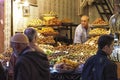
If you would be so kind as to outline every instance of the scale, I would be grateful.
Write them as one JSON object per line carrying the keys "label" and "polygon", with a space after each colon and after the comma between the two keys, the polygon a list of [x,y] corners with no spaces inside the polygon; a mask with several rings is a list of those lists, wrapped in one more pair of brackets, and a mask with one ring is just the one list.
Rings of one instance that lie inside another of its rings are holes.
{"label": "scale", "polygon": [[109,22],[111,32],[114,36],[114,40],[117,41],[118,39],[118,43],[119,45],[120,37],[120,12],[118,13],[117,13],[111,16]]}
{"label": "scale", "polygon": [[111,34],[115,35],[114,36],[114,49],[112,54],[111,55],[112,60],[117,61],[119,61],[120,63],[120,12],[117,13],[112,15],[110,18],[109,22]]}

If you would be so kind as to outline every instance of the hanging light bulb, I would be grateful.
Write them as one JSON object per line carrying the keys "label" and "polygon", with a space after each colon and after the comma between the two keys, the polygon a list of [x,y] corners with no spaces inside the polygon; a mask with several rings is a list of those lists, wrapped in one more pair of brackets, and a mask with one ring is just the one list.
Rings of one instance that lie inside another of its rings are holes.
{"label": "hanging light bulb", "polygon": [[24,2],[24,6],[29,6],[29,4],[28,0],[25,0]]}
{"label": "hanging light bulb", "polygon": [[16,4],[17,3],[21,2],[21,0],[15,0]]}
{"label": "hanging light bulb", "polygon": [[22,4],[24,2],[20,0],[15,0],[15,3],[20,4]]}

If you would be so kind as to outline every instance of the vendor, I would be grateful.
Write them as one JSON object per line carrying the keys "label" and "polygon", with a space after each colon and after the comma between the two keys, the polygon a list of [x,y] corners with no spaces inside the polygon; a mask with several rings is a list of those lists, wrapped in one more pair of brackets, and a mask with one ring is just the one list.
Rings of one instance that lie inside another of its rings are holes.
{"label": "vendor", "polygon": [[75,30],[74,41],[74,43],[85,43],[83,42],[87,41],[88,37],[89,27],[90,27],[89,22],[89,17],[85,15],[84,14],[81,18],[81,24],[78,25]]}

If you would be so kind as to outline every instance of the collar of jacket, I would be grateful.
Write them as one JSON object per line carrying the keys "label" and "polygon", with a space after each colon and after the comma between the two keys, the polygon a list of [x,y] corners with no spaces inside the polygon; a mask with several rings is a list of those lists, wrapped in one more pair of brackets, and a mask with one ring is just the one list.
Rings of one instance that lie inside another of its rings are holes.
{"label": "collar of jacket", "polygon": [[19,56],[26,53],[32,51],[36,51],[34,49],[28,46],[24,49],[23,50],[22,52],[21,52]]}
{"label": "collar of jacket", "polygon": [[100,49],[97,51],[97,55],[102,55],[107,57],[107,54],[103,51]]}

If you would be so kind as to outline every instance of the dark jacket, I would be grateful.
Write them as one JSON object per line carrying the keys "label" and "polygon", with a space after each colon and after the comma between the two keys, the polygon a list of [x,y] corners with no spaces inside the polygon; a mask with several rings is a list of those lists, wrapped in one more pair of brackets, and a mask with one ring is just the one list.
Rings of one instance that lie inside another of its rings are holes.
{"label": "dark jacket", "polygon": [[17,58],[15,55],[15,53],[12,53],[11,57],[10,58],[8,71],[8,79],[10,80],[14,80],[14,69]]}
{"label": "dark jacket", "polygon": [[15,76],[14,76],[15,78],[13,79],[18,80],[49,80],[50,78],[49,67],[49,63],[46,55],[44,54],[40,54],[39,52],[33,51],[27,51],[29,52],[23,53],[21,54],[16,63],[15,70]]}
{"label": "dark jacket", "polygon": [[84,65],[82,73],[82,80],[118,80],[117,77],[117,65],[113,62],[110,60],[108,58],[106,54],[106,53],[101,50],[98,50],[97,54],[89,58]]}
{"label": "dark jacket", "polygon": [[0,80],[5,80],[6,78],[4,69],[1,62],[0,63]]}

